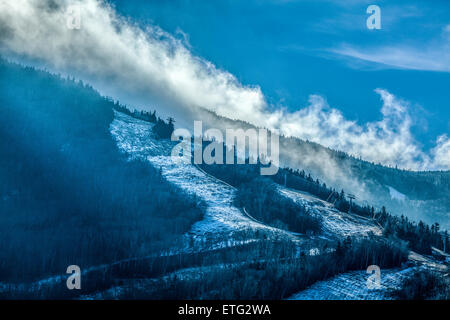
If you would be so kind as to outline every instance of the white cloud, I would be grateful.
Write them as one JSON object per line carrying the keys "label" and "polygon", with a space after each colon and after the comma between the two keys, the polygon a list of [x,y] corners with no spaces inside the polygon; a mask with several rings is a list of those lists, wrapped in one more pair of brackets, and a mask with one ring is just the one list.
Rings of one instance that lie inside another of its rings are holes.
{"label": "white cloud", "polygon": [[446,44],[441,45],[434,45],[427,48],[421,48],[402,46],[386,46],[363,49],[348,45],[345,45],[339,48],[331,49],[330,52],[346,57],[374,63],[380,64],[394,68],[416,70],[450,72],[450,46]]}
{"label": "white cloud", "polygon": [[[430,156],[421,150],[420,146],[411,133],[412,122],[408,112],[408,104],[396,98],[386,90],[376,89],[383,102],[382,110],[383,120],[363,125],[347,120],[339,110],[330,108],[322,97],[312,95],[307,107],[295,112],[280,109],[274,112],[270,111],[265,98],[259,87],[241,85],[232,74],[217,68],[211,63],[193,55],[183,43],[155,26],[149,26],[144,30],[121,18],[107,4],[94,0],[66,0],[64,5],[50,5],[53,1],[30,0],[0,1],[0,51],[5,54],[40,60],[51,70],[71,73],[94,84],[103,94],[113,96],[125,103],[143,105],[155,102],[171,111],[187,115],[201,108],[212,110],[225,117],[244,120],[259,126],[280,129],[282,133],[313,141],[360,156],[367,160],[414,169],[450,168],[448,158],[450,143],[447,136],[440,136]],[[66,5],[79,3],[81,7],[81,30],[69,30],[66,25]]]}
{"label": "white cloud", "polygon": [[[242,86],[231,73],[218,69],[211,63],[192,55],[182,42],[154,26],[149,26],[143,31],[120,17],[107,4],[94,0],[85,0],[81,1],[69,0],[59,7],[49,6],[50,1],[34,0],[18,0],[13,2],[0,0],[0,22],[10,31],[2,34],[1,42],[3,51],[43,60],[50,69],[65,71],[90,80],[101,87],[104,93],[112,95],[118,92],[124,92],[124,100],[131,95],[144,97],[137,102],[144,103],[155,99],[159,102],[165,102],[166,106],[182,106],[186,108],[209,108],[227,116],[254,114],[266,106],[263,95],[258,87]],[[66,27],[66,5],[80,3],[81,13],[81,30],[72,30]]]}
{"label": "white cloud", "polygon": [[448,170],[450,167],[450,140],[448,136],[444,134],[444,135],[439,136],[436,142],[436,146],[432,151],[432,153],[434,157],[434,165],[437,169]]}
{"label": "white cloud", "polygon": [[318,96],[311,96],[309,106],[284,118],[289,119],[287,124],[282,125],[282,131],[291,135],[317,142],[335,149],[342,150],[361,157],[368,160],[385,164],[418,170],[429,168],[433,166],[428,155],[421,150],[419,145],[411,133],[412,120],[408,112],[408,104],[396,98],[386,90],[378,89],[376,91],[381,97],[383,104],[381,111],[383,116],[382,120],[361,125],[353,121],[347,120],[339,110],[329,107],[324,99]]}

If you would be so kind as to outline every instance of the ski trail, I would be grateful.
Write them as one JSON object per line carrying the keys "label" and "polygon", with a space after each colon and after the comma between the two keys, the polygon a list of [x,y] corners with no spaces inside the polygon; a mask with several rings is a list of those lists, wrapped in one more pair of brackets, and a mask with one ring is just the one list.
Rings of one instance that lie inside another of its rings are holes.
{"label": "ski trail", "polygon": [[115,119],[111,125],[111,133],[116,140],[118,147],[132,158],[146,159],[156,168],[161,170],[163,176],[170,182],[203,200],[207,205],[204,219],[194,224],[191,231],[195,235],[227,233],[249,229],[282,233],[292,238],[295,237],[288,232],[265,225],[252,220],[245,216],[240,209],[233,205],[235,189],[230,185],[223,183],[200,170],[193,164],[173,160],[170,153],[175,143],[167,140],[157,140],[151,132],[152,124],[115,111]]}
{"label": "ski trail", "polygon": [[371,220],[357,215],[340,212],[329,203],[315,197],[307,193],[294,190],[279,186],[278,190],[281,194],[293,200],[303,206],[311,212],[317,214],[323,218],[322,224],[324,234],[340,238],[344,238],[348,236],[368,236],[369,234],[382,235],[382,230]]}

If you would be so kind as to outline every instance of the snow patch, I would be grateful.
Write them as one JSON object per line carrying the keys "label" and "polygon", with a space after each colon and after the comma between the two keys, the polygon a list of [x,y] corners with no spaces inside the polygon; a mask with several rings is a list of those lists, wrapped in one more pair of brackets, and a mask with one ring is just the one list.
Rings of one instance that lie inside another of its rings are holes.
{"label": "snow patch", "polygon": [[392,300],[391,292],[399,288],[403,280],[411,275],[415,268],[408,268],[406,269],[393,269],[381,270],[381,279],[380,288],[376,289],[369,289],[367,285],[367,279],[371,276],[365,271],[354,271],[341,274],[327,280],[318,282],[314,284],[307,289],[291,296],[288,300]]}
{"label": "snow patch", "polygon": [[394,188],[390,186],[388,186],[389,191],[391,199],[393,200],[397,200],[401,202],[408,200],[407,196],[404,194],[398,191]]}

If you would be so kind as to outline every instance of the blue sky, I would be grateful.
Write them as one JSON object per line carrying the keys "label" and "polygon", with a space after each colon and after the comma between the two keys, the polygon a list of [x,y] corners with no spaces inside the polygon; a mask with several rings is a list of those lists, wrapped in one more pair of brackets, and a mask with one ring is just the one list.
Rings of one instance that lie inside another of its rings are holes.
{"label": "blue sky", "polygon": [[[342,111],[346,118],[362,123],[381,119],[381,101],[373,89],[382,88],[410,102],[409,106],[414,122],[413,133],[426,149],[435,143],[436,136],[450,132],[450,3],[446,1],[339,1],[253,0],[195,1],[191,0],[155,1],[135,1],[114,0],[117,11],[142,25],[155,24],[189,43],[191,52],[212,62],[217,66],[230,72],[246,85],[259,85],[268,100],[275,105],[281,104],[294,111],[305,106],[310,94],[319,94],[326,98],[329,105]],[[366,26],[368,4],[377,4],[381,9],[381,30],[368,30]]]}

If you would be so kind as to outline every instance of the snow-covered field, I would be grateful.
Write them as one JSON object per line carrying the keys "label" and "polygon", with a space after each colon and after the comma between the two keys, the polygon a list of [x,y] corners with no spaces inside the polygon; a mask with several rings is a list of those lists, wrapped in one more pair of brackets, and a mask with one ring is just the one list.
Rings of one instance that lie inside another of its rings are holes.
{"label": "snow-covered field", "polygon": [[283,195],[290,198],[296,202],[304,206],[313,213],[317,214],[323,218],[323,231],[325,235],[335,237],[341,238],[349,236],[366,236],[371,233],[375,235],[382,235],[382,229],[372,221],[363,217],[357,215],[344,213],[334,208],[332,204],[321,200],[305,192],[298,191],[279,186],[279,192]]}
{"label": "snow-covered field", "polygon": [[398,289],[403,279],[407,278],[413,272],[414,268],[402,269],[404,270],[396,269],[381,270],[380,287],[376,289],[368,289],[367,280],[371,275],[363,271],[354,271],[341,274],[327,280],[318,282],[314,284],[307,289],[291,296],[289,300],[392,300],[391,294],[392,290]]}

